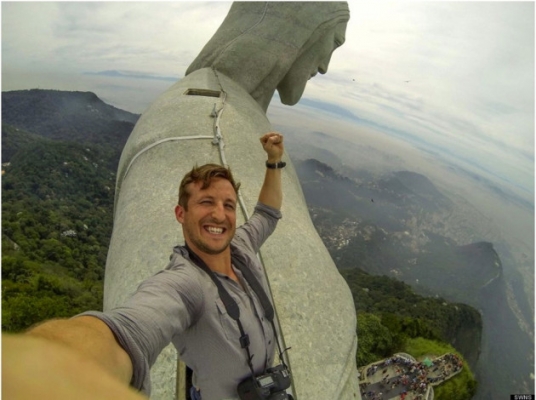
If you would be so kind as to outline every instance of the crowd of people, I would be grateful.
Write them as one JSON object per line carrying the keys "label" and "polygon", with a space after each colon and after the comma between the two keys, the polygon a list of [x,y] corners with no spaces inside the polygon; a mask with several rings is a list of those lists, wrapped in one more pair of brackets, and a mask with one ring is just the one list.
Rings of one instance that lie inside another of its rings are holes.
{"label": "crowd of people", "polygon": [[[400,355],[395,355],[380,362],[369,366],[366,370],[365,374],[368,382],[361,383],[361,390],[364,399],[369,400],[397,399],[408,400],[407,396],[411,394],[411,400],[425,400],[429,385],[435,385],[448,379],[462,369],[462,361],[460,357],[455,354],[448,353],[438,358],[419,362]],[[367,379],[381,372],[381,379],[373,384]]]}
{"label": "crowd of people", "polygon": [[431,372],[436,376],[432,378],[429,378],[429,383],[435,383],[447,379],[461,370],[463,366],[461,358],[455,354],[451,353],[447,353],[441,357],[434,360],[433,364],[430,368]]}

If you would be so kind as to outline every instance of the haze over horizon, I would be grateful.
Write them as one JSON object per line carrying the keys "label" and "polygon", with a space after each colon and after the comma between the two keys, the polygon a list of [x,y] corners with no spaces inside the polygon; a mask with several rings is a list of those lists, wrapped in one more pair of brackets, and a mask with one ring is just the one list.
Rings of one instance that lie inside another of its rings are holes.
{"label": "haze over horizon", "polygon": [[[318,131],[353,144],[355,153],[340,156],[348,162],[379,171],[406,169],[425,174],[439,186],[470,201],[489,219],[515,252],[526,255],[523,265],[517,265],[526,279],[525,290],[534,306],[534,2],[366,2],[350,2],[350,17],[344,45],[333,54],[328,73],[311,79],[299,104],[293,107],[282,106],[276,94],[267,113],[274,127],[304,135]],[[2,2],[2,91],[35,88],[94,92],[107,103],[130,112],[142,113],[156,97],[184,75],[185,70],[222,22],[231,6],[230,2]]]}

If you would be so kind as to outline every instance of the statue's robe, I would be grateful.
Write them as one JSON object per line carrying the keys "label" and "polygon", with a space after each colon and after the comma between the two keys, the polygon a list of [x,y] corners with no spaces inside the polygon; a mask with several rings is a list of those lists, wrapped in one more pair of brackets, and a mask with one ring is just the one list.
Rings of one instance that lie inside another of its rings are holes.
{"label": "statue's robe", "polygon": [[[209,138],[184,138],[199,136],[214,137],[217,120],[224,143],[224,156],[237,181],[242,182],[240,191],[249,216],[253,212],[265,174],[266,155],[258,139],[272,128],[263,110],[243,88],[220,73],[204,67],[181,80],[160,96],[143,114],[136,125],[123,151],[118,171],[114,224],[106,268],[104,308],[108,310],[122,303],[137,287],[141,281],[166,266],[173,246],[184,243],[181,228],[174,215],[181,178],[196,164],[222,163],[218,146]],[[287,353],[293,376],[293,391],[298,400],[323,399],[360,399],[355,357],[357,344],[355,308],[350,290],[338,271],[312,223],[295,170],[286,154],[287,167],[282,172],[283,195],[282,218],[275,232],[262,247],[261,253],[272,293],[285,347],[292,347]],[[152,371],[153,399],[171,399],[175,390],[176,351],[169,346],[159,358]],[[237,226],[245,221],[238,209]],[[223,90],[225,94],[212,97]]]}

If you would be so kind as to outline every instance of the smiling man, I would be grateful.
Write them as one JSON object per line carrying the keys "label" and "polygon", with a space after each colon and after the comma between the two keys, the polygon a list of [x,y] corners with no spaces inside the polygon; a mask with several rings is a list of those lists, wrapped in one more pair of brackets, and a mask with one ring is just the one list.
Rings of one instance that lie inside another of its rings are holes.
{"label": "smiling man", "polygon": [[199,268],[191,268],[192,261],[189,252],[195,253],[214,273],[239,306],[241,323],[250,340],[249,350],[253,356],[251,363],[256,375],[263,372],[273,363],[275,339],[271,324],[265,317],[262,304],[239,269],[234,265],[233,256],[243,259],[267,293],[268,288],[262,267],[256,256],[260,247],[273,231],[281,215],[279,210],[282,202],[281,177],[283,146],[283,136],[277,133],[267,133],[260,140],[268,156],[265,178],[254,214],[244,225],[236,229],[236,214],[239,184],[235,182],[230,170],[219,165],[209,164],[193,168],[182,180],[179,190],[179,200],[175,210],[176,219],[182,226],[186,246],[176,246],[167,269],[187,272],[190,280],[193,275],[196,281],[183,288],[181,296],[189,308],[191,318],[197,322],[174,340],[181,358],[194,372],[192,398],[215,399],[236,397],[236,386],[250,374],[247,361],[249,357],[240,342],[241,333],[236,323],[228,314],[215,286]]}
{"label": "smiling man", "polygon": [[[174,248],[167,267],[144,281],[124,304],[106,312],[89,311],[69,319],[48,321],[33,328],[25,335],[3,336],[3,349],[8,366],[2,374],[14,383],[3,388],[3,395],[15,399],[35,399],[34,392],[40,392],[38,397],[60,399],[82,398],[79,393],[88,393],[87,399],[140,398],[134,391],[128,391],[126,385],[150,395],[150,369],[163,348],[173,342],[182,360],[193,370],[191,398],[207,400],[236,399],[238,385],[253,375],[265,374],[274,361],[275,330],[262,293],[269,293],[264,271],[256,253],[272,233],[281,217],[280,208],[282,203],[281,170],[285,165],[281,160],[284,150],[282,134],[271,132],[259,138],[267,156],[265,177],[253,215],[246,223],[236,229],[237,196],[239,184],[235,182],[230,170],[219,165],[209,164],[194,168],[183,178],[179,190],[179,203],[175,209],[176,218],[182,227],[186,244]],[[240,324],[232,317],[220,295],[219,284],[223,287],[238,306]],[[92,397],[91,393],[96,382],[104,382],[108,395],[100,394]],[[28,365],[32,365],[32,385],[21,384],[27,377]],[[62,383],[60,392],[57,381]]]}

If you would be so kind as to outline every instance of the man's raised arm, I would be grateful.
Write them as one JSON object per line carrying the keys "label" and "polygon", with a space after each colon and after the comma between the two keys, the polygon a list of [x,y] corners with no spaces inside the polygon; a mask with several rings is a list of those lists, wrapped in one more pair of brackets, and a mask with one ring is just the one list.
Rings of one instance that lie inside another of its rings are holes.
{"label": "man's raised arm", "polygon": [[275,132],[271,132],[264,135],[260,138],[261,143],[268,156],[265,177],[259,196],[259,202],[279,210],[282,204],[281,167],[281,159],[284,153],[283,136],[280,134]]}
{"label": "man's raised arm", "polygon": [[83,316],[65,320],[51,320],[33,328],[24,334],[2,334],[2,397],[14,400],[47,399],[63,400],[80,399],[114,399],[143,400],[145,397],[128,387],[132,374],[132,364],[130,358],[117,342],[109,327],[97,318]]}

